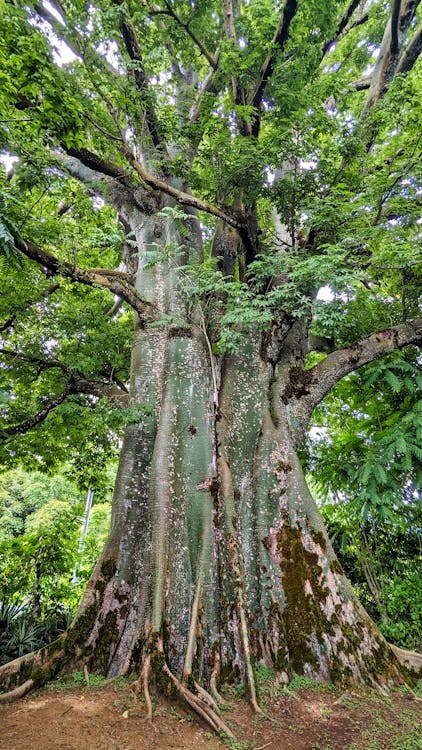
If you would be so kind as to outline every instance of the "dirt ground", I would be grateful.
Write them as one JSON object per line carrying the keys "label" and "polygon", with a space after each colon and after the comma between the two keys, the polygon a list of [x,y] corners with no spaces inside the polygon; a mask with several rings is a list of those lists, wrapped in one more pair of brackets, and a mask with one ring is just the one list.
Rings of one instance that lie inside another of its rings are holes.
{"label": "dirt ground", "polygon": [[167,703],[161,700],[155,702],[155,716],[152,724],[144,722],[145,708],[141,697],[126,683],[119,681],[101,686],[49,687],[14,704],[0,706],[0,750],[169,750],[220,750],[227,747],[238,750],[422,750],[422,702],[408,693],[396,692],[385,697],[374,691],[332,690],[322,686],[298,687],[288,692],[267,680],[261,687],[261,702],[266,713],[264,717],[254,715],[234,688],[226,692],[225,698],[231,702],[231,708],[224,712],[224,719],[237,738],[232,743],[220,739],[179,705]]}

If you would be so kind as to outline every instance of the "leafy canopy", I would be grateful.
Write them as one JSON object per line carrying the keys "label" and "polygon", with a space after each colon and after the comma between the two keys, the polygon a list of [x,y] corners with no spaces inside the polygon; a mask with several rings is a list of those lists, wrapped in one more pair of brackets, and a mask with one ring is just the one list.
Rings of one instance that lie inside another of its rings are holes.
{"label": "leafy canopy", "polygon": [[[129,305],[102,289],[97,274],[95,284],[81,285],[71,269],[102,269],[106,283],[118,279],[129,288],[140,256],[136,236],[123,217],[124,191],[150,201],[166,185],[189,192],[197,199],[204,243],[203,255],[191,244],[186,204],[148,207],[176,225],[180,241],[164,248],[159,241],[146,249],[147,268],[164,263],[178,275],[187,311],[182,321],[167,312],[147,325],[189,325],[198,302],[206,317],[214,354],[236,350],[243,325],[269,329],[280,312],[312,322],[312,330],[341,348],[375,331],[418,316],[418,289],[422,264],[420,238],[420,177],[421,70],[419,63],[392,69],[375,97],[371,92],[379,77],[376,60],[384,55],[383,35],[391,13],[390,3],[288,2],[253,0],[233,3],[234,19],[232,26],[219,0],[124,2],[2,3],[0,46],[0,139],[3,155],[16,157],[12,173],[5,167],[0,176],[3,197],[0,204],[1,344],[0,393],[5,441],[0,453],[1,461],[44,469],[70,460],[81,484],[93,484],[117,449],[124,425],[139,418],[139,410],[121,409],[129,376],[133,316]],[[362,475],[348,478],[367,489],[373,480],[383,485],[386,466],[410,453],[398,444],[417,445],[411,416],[384,445],[385,459],[363,461]],[[388,406],[401,397],[395,379],[411,383],[400,407],[403,420],[413,404],[412,354],[394,360],[375,377],[391,379],[381,423],[386,424]],[[231,241],[247,216],[249,229],[230,269],[224,265],[215,239],[220,231]],[[420,27],[419,8],[401,26],[400,55],[409,50]],[[58,259],[56,270],[34,259],[33,244]],[[353,377],[338,390],[338,402],[352,402]],[[255,227],[252,257],[248,257],[251,227]],[[353,451],[360,456],[364,447],[355,436]],[[322,287],[329,287],[329,300],[317,298]],[[361,421],[378,418],[364,409]],[[222,230],[220,213],[229,219]]]}

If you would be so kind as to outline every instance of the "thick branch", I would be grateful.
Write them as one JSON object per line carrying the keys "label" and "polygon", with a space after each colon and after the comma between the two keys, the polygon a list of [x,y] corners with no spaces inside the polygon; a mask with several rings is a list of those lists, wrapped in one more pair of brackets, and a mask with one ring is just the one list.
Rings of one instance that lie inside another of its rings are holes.
{"label": "thick branch", "polygon": [[[385,29],[377,62],[373,73],[367,100],[361,116],[363,121],[373,106],[384,97],[395,76],[399,72],[408,72],[414,64],[420,52],[421,40],[414,37],[407,49],[411,48],[407,64],[402,64],[401,69],[399,64],[404,63],[406,49],[402,52],[407,32],[414,17],[419,0],[403,0],[397,9],[397,1],[393,6],[393,16],[388,19]],[[398,18],[394,17],[398,14]]]}
{"label": "thick branch", "polygon": [[[124,147],[122,151],[145,185],[154,190],[162,192],[174,198],[179,205],[189,206],[213,215],[239,230],[246,229],[246,220],[243,216],[237,217],[203,200],[176,188],[148,171],[133,155],[129,148]],[[129,176],[119,167],[113,163],[103,161],[95,154],[86,149],[78,149],[70,148],[67,152],[70,156],[75,158],[89,169],[115,179],[133,191],[134,186]]]}
{"label": "thick branch", "polygon": [[50,25],[56,37],[67,45],[76,57],[77,57],[85,63],[89,51],[90,59],[95,58],[96,62],[113,77],[116,77],[116,71],[106,58],[91,45],[87,49],[87,37],[77,27],[69,28],[68,22],[62,5],[50,1],[49,4],[63,19],[63,24],[49,10],[39,3],[34,3],[34,10],[39,17]]}
{"label": "thick branch", "polygon": [[76,159],[93,172],[103,176],[112,177],[130,190],[134,190],[134,185],[129,175],[120,167],[112,162],[107,162],[103,160],[94,153],[84,148],[74,149],[76,148],[69,148],[65,150],[69,156]]}
{"label": "thick branch", "polygon": [[102,161],[97,155],[86,149],[69,149],[66,155],[59,153],[53,152],[52,156],[66,172],[70,174],[73,178],[86,185],[95,193],[99,193],[112,205],[119,211],[124,204],[135,204],[145,215],[150,215],[159,209],[160,202],[159,197],[150,190],[135,184],[129,174],[115,164]]}
{"label": "thick branch", "polygon": [[125,150],[125,154],[135,170],[144,183],[155,190],[161,191],[174,198],[177,203],[186,206],[190,206],[198,210],[203,211],[215,216],[231,226],[241,231],[246,229],[246,219],[243,215],[237,216],[228,213],[222,209],[199,198],[176,188],[165,181],[155,176],[146,169],[133,155],[129,150]]}
{"label": "thick branch", "polygon": [[272,75],[275,65],[277,52],[283,49],[289,36],[290,26],[293,19],[297,11],[297,0],[285,0],[278,26],[273,39],[272,47],[261,67],[259,75],[251,101],[252,105],[258,110],[260,108],[265,89],[268,82]]}
{"label": "thick branch", "polygon": [[307,372],[308,377],[307,394],[302,397],[299,409],[299,420],[304,430],[306,428],[308,421],[314,409],[337,382],[350,373],[396,350],[409,345],[422,346],[422,317],[380,332],[374,333],[349,347],[332,352],[323,360]]}
{"label": "thick branch", "polygon": [[125,301],[136,311],[143,322],[150,322],[156,318],[156,310],[153,304],[140,297],[134,287],[115,277],[113,271],[106,275],[104,269],[100,269],[102,273],[96,273],[95,270],[78,268],[69,263],[62,261],[30,242],[26,243],[15,237],[15,245],[24,255],[42,266],[54,275],[60,275],[91,287],[98,287],[106,289],[113,293]]}
{"label": "thick branch", "polygon": [[356,91],[360,91],[369,89],[371,85],[371,79],[369,78],[364,78],[352,82],[350,85],[350,88],[355,90]]}
{"label": "thick branch", "polygon": [[[71,40],[68,33],[66,33],[67,29],[49,10],[40,3],[34,3],[34,10],[39,17],[50,25],[55,35],[67,45],[76,57],[83,57],[83,48],[80,43],[80,39]],[[63,15],[63,11],[55,7],[55,11]],[[50,3],[53,8],[54,4]]]}

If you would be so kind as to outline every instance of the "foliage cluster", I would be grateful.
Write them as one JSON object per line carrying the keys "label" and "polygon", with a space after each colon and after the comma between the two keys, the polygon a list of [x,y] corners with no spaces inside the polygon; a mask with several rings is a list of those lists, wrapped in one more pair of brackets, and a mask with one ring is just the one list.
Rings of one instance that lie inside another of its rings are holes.
{"label": "foliage cluster", "polygon": [[422,485],[422,427],[421,377],[419,368],[409,353],[394,355],[369,365],[340,382],[314,413],[313,424],[303,455],[316,496],[320,498],[322,511],[337,553],[347,574],[352,581],[361,599],[388,639],[413,649],[420,647],[422,627],[422,549],[421,545],[422,509],[420,489]]}
{"label": "foliage cluster", "polygon": [[109,495],[105,494],[92,507],[87,535],[81,544],[81,525],[84,509],[82,493],[63,473],[50,477],[17,469],[4,473],[0,479],[0,663],[34,650],[52,640],[67,628],[73,618],[81,595],[107,535],[110,515]]}

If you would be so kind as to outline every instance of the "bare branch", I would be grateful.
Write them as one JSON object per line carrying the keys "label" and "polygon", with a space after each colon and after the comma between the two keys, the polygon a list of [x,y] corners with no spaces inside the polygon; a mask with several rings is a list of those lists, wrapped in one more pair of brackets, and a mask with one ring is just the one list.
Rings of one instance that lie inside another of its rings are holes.
{"label": "bare branch", "polygon": [[111,133],[104,128],[89,115],[87,113],[83,113],[83,115],[95,128],[109,139],[116,141],[120,143],[123,141],[121,135],[117,136]]}
{"label": "bare branch", "polygon": [[222,4],[224,20],[224,27],[225,35],[226,39],[236,39],[236,33],[234,21],[235,19],[235,10],[233,6],[233,0],[222,0]]}
{"label": "bare branch", "polygon": [[369,19],[369,15],[368,13],[364,13],[358,18],[343,32],[342,37],[343,37],[350,31],[355,28],[362,25],[368,21]]}
{"label": "bare branch", "polygon": [[132,275],[128,272],[122,271],[116,269],[98,268],[89,268],[89,272],[93,274],[105,276],[112,278],[114,277],[119,278],[126,280],[132,279]]}
{"label": "bare branch", "polygon": [[[40,3],[34,3],[34,10],[39,17],[50,25],[54,33],[60,40],[64,41],[76,57],[83,58],[83,49],[78,38],[71,40],[67,32],[66,26],[63,26],[53,14],[45,7]],[[54,9],[63,16],[63,11],[56,8]],[[54,7],[53,3],[49,4]]]}
{"label": "bare branch", "polygon": [[118,407],[123,408],[129,406],[130,401],[128,393],[126,388],[98,381],[89,381],[81,379],[71,379],[61,393],[47,401],[42,408],[36,414],[24,421],[6,428],[0,429],[0,436],[4,441],[20,434],[24,434],[34,428],[43,423],[51,412],[63,403],[70,397],[80,394],[94,396],[98,398],[107,398]]}
{"label": "bare branch", "polygon": [[[189,206],[213,215],[227,223],[231,226],[242,231],[246,228],[246,219],[242,216],[237,216],[192,195],[176,188],[165,181],[152,174],[137,160],[128,147],[125,144],[122,148],[122,152],[145,185],[154,190],[162,192],[174,198],[180,205]],[[96,154],[84,148],[78,149],[71,148],[66,150],[70,156],[75,158],[89,169],[101,174],[115,179],[133,192],[136,188],[126,172],[114,163],[102,161]],[[145,212],[152,213],[152,207]]]}
{"label": "bare branch", "polygon": [[[145,113],[148,129],[154,146],[166,152],[165,144],[163,142],[159,130],[158,120],[150,98],[150,92],[147,78],[136,32],[134,27],[128,18],[126,13],[123,11],[119,25],[125,47],[131,61],[134,63],[133,74],[136,86],[141,96],[141,102],[142,108]],[[123,6],[123,0],[113,0],[114,4],[119,6]]]}
{"label": "bare branch", "polygon": [[121,308],[123,301],[122,299],[117,299],[110,309],[108,309],[106,313],[107,317],[112,318],[110,319],[114,318],[117,313]]}
{"label": "bare branch", "polygon": [[14,358],[12,359],[17,360],[31,364],[38,365],[41,370],[58,368],[67,373],[71,369],[63,362],[56,359],[45,359],[27,355],[21,352],[5,348],[0,348],[0,354],[4,356]]}
{"label": "bare branch", "polygon": [[353,89],[356,91],[360,91],[369,89],[371,84],[371,79],[369,78],[364,78],[352,82],[349,87]]}
{"label": "bare branch", "polygon": [[231,214],[226,211],[191,194],[178,189],[150,173],[133,155],[128,148],[124,153],[139,176],[146,185],[154,189],[164,193],[174,198],[179,205],[190,206],[215,216],[231,226],[241,231],[246,229],[246,218],[242,215]]}
{"label": "bare branch", "polygon": [[[73,177],[83,183],[89,185],[95,183],[102,185],[105,197],[114,207],[120,210],[123,204],[128,202],[137,205],[145,215],[152,215],[159,207],[159,198],[150,189],[142,189],[127,172],[114,163],[104,161],[96,154],[84,148],[77,149],[71,148],[66,151],[67,155],[56,153],[52,154],[53,158]],[[134,158],[125,143],[121,145],[122,155],[129,159]],[[101,192],[101,187],[97,188],[97,192]],[[110,190],[110,186],[117,189]]]}
{"label": "bare branch", "polygon": [[96,154],[85,148],[67,148],[65,150],[68,155],[77,159],[92,171],[104,176],[112,177],[129,189],[133,190],[135,187],[129,175],[120,167],[112,162],[107,162],[102,159]]}

